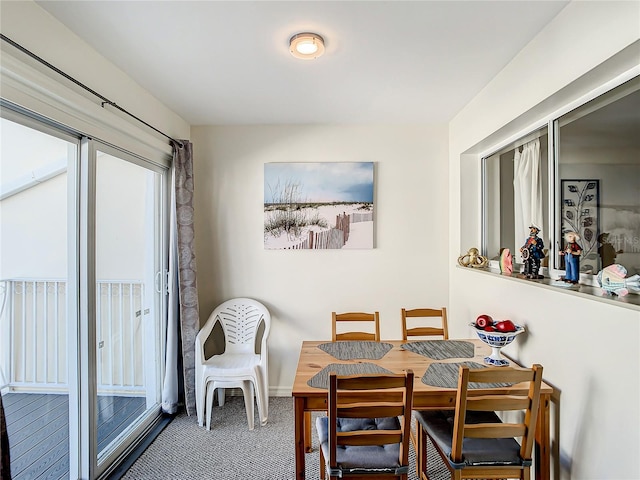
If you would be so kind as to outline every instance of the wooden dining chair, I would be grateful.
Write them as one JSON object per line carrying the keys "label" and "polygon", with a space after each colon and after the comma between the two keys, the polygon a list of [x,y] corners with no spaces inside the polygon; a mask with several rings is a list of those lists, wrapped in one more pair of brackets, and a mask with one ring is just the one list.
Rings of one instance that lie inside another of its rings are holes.
{"label": "wooden dining chair", "polygon": [[332,371],[329,376],[328,415],[316,418],[316,424],[320,445],[320,476],[323,480],[327,472],[331,480],[340,478],[365,479],[377,478],[406,480],[408,475],[408,466],[409,434],[413,391],[414,375],[410,369],[401,374],[377,374],[338,376]]}
{"label": "wooden dining chair", "polygon": [[[340,313],[332,312],[332,341],[351,340],[380,341],[380,335],[379,312],[372,313],[358,312]],[[373,322],[373,327],[372,325],[373,332],[356,331],[352,331],[337,333],[337,322]]]}
{"label": "wooden dining chair", "polygon": [[[445,340],[449,338],[448,332],[447,315],[446,307],[439,309],[424,308],[408,309],[401,308],[401,313],[403,340],[407,341],[409,337],[440,336]],[[421,319],[419,324],[407,319],[415,319]],[[440,319],[437,323],[431,319]],[[425,324],[425,319],[427,319],[428,324]]]}
{"label": "wooden dining chair", "polygon": [[[446,307],[439,309],[423,308],[409,309],[401,308],[402,336],[403,341],[407,341],[409,337],[428,337],[435,336],[447,340],[449,337],[448,333],[447,314]],[[411,441],[417,456],[420,447],[420,438],[417,432],[417,425],[411,431]]]}
{"label": "wooden dining chair", "polygon": [[[470,369],[466,366],[460,366],[455,410],[435,410],[418,412],[417,416],[421,438],[418,459],[421,480],[427,480],[427,436],[431,441],[455,480],[474,478],[518,478],[524,480],[530,479],[530,472],[542,377],[542,366],[536,364],[531,368],[498,367],[475,369]],[[504,387],[495,387],[495,384],[522,384],[525,393],[518,394]],[[469,388],[469,383],[492,384],[480,394]],[[509,412],[507,417],[501,419],[495,412]]]}

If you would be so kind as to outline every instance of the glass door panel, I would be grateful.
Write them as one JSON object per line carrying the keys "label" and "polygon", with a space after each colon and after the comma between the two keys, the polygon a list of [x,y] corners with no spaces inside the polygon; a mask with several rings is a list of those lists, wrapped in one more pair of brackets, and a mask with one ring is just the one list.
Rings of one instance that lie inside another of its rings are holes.
{"label": "glass door panel", "polygon": [[160,400],[159,378],[161,374],[158,343],[161,312],[159,287],[155,284],[161,270],[161,188],[162,174],[140,160],[105,146],[96,148],[95,257],[96,291],[96,321],[97,448],[98,464],[128,443],[145,419],[158,412]]}
{"label": "glass door panel", "polygon": [[[77,319],[76,309],[66,300],[75,298],[68,282],[67,273],[76,260],[68,255],[68,232],[76,223],[73,206],[74,175],[79,146],[78,140],[30,120],[16,115],[16,122],[1,118],[0,165],[0,333],[0,383],[11,448],[11,470],[13,479],[40,478],[66,478],[69,472],[70,454],[69,422],[70,418],[70,385],[75,369],[69,335]],[[12,112],[3,112],[3,116],[13,118]],[[75,450],[70,461],[77,460]]]}

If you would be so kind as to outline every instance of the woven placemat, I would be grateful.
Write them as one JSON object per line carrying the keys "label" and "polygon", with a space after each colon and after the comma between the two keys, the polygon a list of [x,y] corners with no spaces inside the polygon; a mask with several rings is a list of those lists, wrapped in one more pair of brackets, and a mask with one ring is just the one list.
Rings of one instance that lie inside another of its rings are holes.
{"label": "woven placemat", "polygon": [[318,348],[331,355],[335,358],[341,360],[368,359],[375,360],[380,359],[394,347],[391,344],[371,341],[338,341],[318,345]]}
{"label": "woven placemat", "polygon": [[330,364],[325,367],[307,382],[308,385],[315,388],[328,388],[328,381],[330,372],[334,372],[338,375],[372,374],[387,373],[393,373],[393,372],[371,363],[358,363],[354,364]]}
{"label": "woven placemat", "polygon": [[[435,363],[430,365],[421,379],[424,384],[438,387],[449,388],[457,388],[459,368],[462,364],[472,369],[486,368],[486,366],[475,362],[460,362],[458,363]],[[507,383],[485,383],[469,382],[469,388],[493,388],[506,387],[513,384]]]}
{"label": "woven placemat", "polygon": [[410,342],[402,345],[403,349],[437,360],[453,358],[474,358],[474,345],[468,341],[446,340],[428,340],[424,341]]}

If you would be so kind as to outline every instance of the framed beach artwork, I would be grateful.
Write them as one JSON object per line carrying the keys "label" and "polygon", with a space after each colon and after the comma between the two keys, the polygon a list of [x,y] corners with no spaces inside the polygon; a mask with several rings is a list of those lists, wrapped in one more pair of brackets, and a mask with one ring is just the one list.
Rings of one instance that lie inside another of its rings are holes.
{"label": "framed beach artwork", "polygon": [[264,169],[264,249],[373,249],[374,243],[374,162],[321,162],[317,163],[266,163]]}

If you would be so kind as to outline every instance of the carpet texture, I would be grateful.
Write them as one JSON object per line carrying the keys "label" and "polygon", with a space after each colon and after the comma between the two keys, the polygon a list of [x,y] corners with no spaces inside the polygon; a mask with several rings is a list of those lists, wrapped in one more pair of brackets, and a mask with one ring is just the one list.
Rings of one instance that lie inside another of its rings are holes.
{"label": "carpet texture", "polygon": [[[190,417],[183,413],[179,414],[159,435],[122,478],[130,480],[157,480],[168,479],[183,480],[200,479],[223,480],[293,480],[295,475],[293,417],[293,400],[289,397],[270,397],[269,420],[266,426],[261,426],[256,414],[254,431],[248,430],[243,397],[228,397],[224,407],[214,407],[210,432],[198,426],[195,416]],[[319,456],[315,426],[313,432],[313,452],[306,455],[306,479],[319,480]],[[431,448],[428,461],[430,478],[434,480],[449,479],[449,474],[438,455]],[[410,446],[410,459],[409,480],[416,480],[415,463],[415,453]],[[313,413],[314,424],[318,414]]]}

